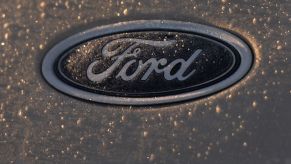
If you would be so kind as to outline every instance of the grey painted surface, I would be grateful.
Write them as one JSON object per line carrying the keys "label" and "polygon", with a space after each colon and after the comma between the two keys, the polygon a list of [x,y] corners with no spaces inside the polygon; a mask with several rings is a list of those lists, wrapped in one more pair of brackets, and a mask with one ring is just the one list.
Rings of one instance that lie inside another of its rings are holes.
{"label": "grey painted surface", "polygon": [[[193,1],[164,0],[146,1],[59,1],[33,1],[23,0],[5,1],[1,0],[0,13],[0,144],[0,155],[1,163],[181,163],[291,163],[291,130],[290,125],[291,111],[291,89],[290,44],[291,4],[290,0],[273,1],[269,0],[247,1],[234,0],[210,1],[201,0]],[[236,85],[225,91],[203,99],[170,105],[140,107],[114,106],[87,102],[67,96],[55,90],[45,82],[41,75],[41,61],[45,53],[53,44],[69,35],[86,28],[122,21],[138,19],[167,19],[205,23],[229,30],[242,36],[249,41],[256,53],[256,63],[249,76]]]}

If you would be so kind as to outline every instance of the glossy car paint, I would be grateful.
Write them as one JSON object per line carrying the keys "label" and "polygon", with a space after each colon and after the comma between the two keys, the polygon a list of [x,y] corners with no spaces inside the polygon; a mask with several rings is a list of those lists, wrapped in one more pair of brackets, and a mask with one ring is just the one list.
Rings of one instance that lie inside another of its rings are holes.
{"label": "glossy car paint", "polygon": [[[0,113],[0,153],[1,163],[209,163],[213,164],[218,163],[290,163],[291,155],[290,104],[291,88],[290,47],[291,39],[290,35],[291,7],[290,0],[275,1],[271,0],[220,0],[193,0],[115,1],[62,1],[56,0],[46,1],[13,0],[0,2]],[[129,106],[117,106],[91,103],[67,96],[54,89],[46,83],[41,74],[41,62],[46,52],[59,41],[79,31],[101,25],[125,21],[143,19],[162,19],[195,22],[219,27],[232,32],[247,40],[255,53],[255,61],[254,66],[246,78],[223,92],[199,100],[160,106],[133,107]]]}

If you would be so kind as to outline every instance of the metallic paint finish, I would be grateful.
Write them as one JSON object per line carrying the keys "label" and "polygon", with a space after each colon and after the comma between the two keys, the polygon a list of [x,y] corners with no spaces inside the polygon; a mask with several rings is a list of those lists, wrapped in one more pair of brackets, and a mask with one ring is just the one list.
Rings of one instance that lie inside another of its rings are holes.
{"label": "metallic paint finish", "polygon": [[[52,0],[48,1],[24,0],[0,0],[0,7],[0,155],[1,163],[100,163],[105,164],[134,163],[147,163],[188,164],[193,163],[226,164],[230,163],[243,164],[269,164],[278,163],[289,164],[291,157],[291,132],[290,128],[291,120],[291,93],[290,42],[291,5],[290,0],[133,0],[114,1],[110,0]],[[256,55],[256,59],[254,67],[245,79],[239,82],[243,85],[236,85],[222,92],[203,99],[170,105],[138,107],[115,106],[85,102],[65,95],[57,91],[46,83],[41,74],[41,62],[46,52],[56,43],[79,31],[101,25],[141,19],[145,20],[162,19],[208,24],[234,32],[249,41]]]}

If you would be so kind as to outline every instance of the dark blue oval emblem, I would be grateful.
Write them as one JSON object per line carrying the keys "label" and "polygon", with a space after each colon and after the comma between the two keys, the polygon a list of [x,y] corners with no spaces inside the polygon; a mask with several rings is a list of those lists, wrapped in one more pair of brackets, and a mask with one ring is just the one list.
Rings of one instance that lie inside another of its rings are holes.
{"label": "dark blue oval emblem", "polygon": [[63,92],[76,97],[97,102],[115,104],[139,105],[158,104],[182,101],[197,98],[211,94],[226,88],[243,78],[251,67],[253,59],[251,51],[247,44],[235,35],[217,28],[199,24],[174,21],[146,20],[132,21],[97,27],[76,34],[62,41],[49,50],[43,61],[42,70],[45,79],[54,87]]}

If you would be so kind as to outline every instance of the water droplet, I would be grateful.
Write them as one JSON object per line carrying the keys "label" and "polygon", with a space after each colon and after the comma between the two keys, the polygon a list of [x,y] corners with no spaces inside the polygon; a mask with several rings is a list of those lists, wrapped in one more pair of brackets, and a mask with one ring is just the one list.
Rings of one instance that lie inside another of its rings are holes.
{"label": "water droplet", "polygon": [[220,112],[221,114],[221,110],[220,106],[217,105],[215,109],[215,112],[219,114]]}
{"label": "water droplet", "polygon": [[44,1],[40,3],[40,7],[43,8],[47,5],[46,4]]}
{"label": "water droplet", "polygon": [[255,18],[253,18],[252,23],[255,24],[257,23],[257,19]]}
{"label": "water droplet", "polygon": [[123,13],[124,15],[128,15],[128,9],[124,9]]}
{"label": "water droplet", "polygon": [[252,104],[253,107],[255,108],[257,105],[256,101],[253,101]]}
{"label": "water droplet", "polygon": [[143,134],[144,137],[147,137],[148,136],[148,132],[146,131],[144,131]]}
{"label": "water droplet", "polygon": [[246,147],[247,145],[246,141],[245,143],[244,141],[243,146]]}

